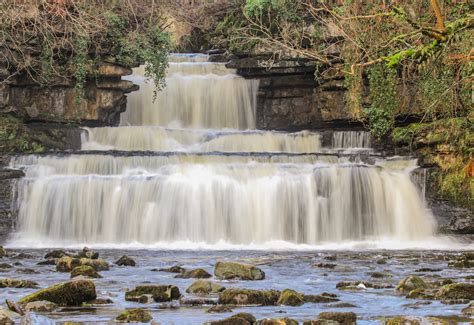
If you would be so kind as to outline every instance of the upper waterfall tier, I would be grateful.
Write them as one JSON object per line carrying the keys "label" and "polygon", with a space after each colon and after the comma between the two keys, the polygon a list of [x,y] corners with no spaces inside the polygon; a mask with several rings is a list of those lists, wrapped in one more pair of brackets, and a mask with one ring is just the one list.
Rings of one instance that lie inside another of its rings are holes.
{"label": "upper waterfall tier", "polygon": [[143,68],[134,69],[134,75],[127,78],[140,85],[140,90],[129,95],[127,109],[121,116],[121,125],[145,125],[176,126],[198,128],[218,128],[255,129],[255,118],[256,96],[258,89],[258,80],[248,80],[236,75],[234,70],[226,68],[224,64],[220,63],[202,62],[200,55],[192,62],[181,61],[189,56],[172,56],[166,79],[166,87],[158,93],[154,102],[154,84],[143,77]]}

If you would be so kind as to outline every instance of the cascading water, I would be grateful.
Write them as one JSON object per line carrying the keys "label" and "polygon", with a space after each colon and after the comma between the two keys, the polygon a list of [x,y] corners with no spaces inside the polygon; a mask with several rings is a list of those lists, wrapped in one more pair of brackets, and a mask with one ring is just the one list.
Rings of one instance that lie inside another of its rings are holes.
{"label": "cascading water", "polygon": [[[374,158],[366,161],[353,154],[345,154],[321,147],[320,134],[306,131],[290,133],[255,130],[255,111],[258,82],[241,78],[221,63],[209,63],[204,55],[190,56],[171,56],[166,87],[153,103],[153,86],[138,74],[129,78],[140,84],[141,90],[130,95],[127,111],[122,115],[120,127],[86,129],[81,153],[58,156],[23,156],[12,159],[11,166],[24,168],[27,176],[18,183],[16,201],[19,211],[17,240],[54,245],[70,244],[145,244],[184,242],[214,244],[224,242],[241,245],[270,243],[275,241],[314,245],[324,242],[359,241],[386,238],[393,240],[418,240],[431,236],[433,227],[432,219],[409,175],[416,166],[413,160],[399,159],[390,162]],[[370,147],[370,138],[363,132],[349,133],[334,133],[333,148]]]}

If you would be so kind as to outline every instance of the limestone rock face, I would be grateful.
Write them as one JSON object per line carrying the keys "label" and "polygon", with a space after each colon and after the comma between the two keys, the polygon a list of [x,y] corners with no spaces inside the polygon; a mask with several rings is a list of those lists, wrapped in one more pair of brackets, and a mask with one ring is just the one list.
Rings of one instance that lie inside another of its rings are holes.
{"label": "limestone rock face", "polygon": [[57,284],[41,290],[22,298],[19,302],[21,305],[36,301],[48,301],[63,306],[77,306],[85,302],[95,299],[96,297],[95,283],[89,280],[73,280],[71,281]]}
{"label": "limestone rock face", "polygon": [[252,265],[243,263],[231,262],[224,262],[220,261],[216,263],[215,268],[214,274],[219,278],[226,279],[254,280],[263,280],[265,277],[265,273],[260,269]]}

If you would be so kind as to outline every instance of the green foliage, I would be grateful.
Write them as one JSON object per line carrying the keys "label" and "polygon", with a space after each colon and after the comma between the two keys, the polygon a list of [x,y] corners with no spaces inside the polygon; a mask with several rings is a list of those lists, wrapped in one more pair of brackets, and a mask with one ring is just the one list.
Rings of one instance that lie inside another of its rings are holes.
{"label": "green foliage", "polygon": [[370,107],[364,108],[364,117],[368,124],[368,127],[371,131],[373,135],[379,138],[387,134],[393,128],[397,105],[396,78],[396,71],[384,65],[380,64],[370,68],[369,73],[369,98],[371,103]]}
{"label": "green foliage", "polygon": [[89,46],[89,42],[86,36],[79,35],[75,38],[74,47],[74,55],[72,59],[73,70],[73,74],[75,82],[75,98],[76,106],[79,106],[84,95],[84,92],[87,75],[88,53]]}

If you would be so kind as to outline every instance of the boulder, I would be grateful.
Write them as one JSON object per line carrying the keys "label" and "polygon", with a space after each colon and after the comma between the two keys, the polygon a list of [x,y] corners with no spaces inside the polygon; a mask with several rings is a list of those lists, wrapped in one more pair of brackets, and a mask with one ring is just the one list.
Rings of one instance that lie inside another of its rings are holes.
{"label": "boulder", "polygon": [[341,290],[353,290],[370,288],[377,289],[382,289],[393,288],[393,285],[386,283],[379,283],[364,281],[342,281],[336,284],[336,288],[340,289]]}
{"label": "boulder", "polygon": [[197,269],[189,270],[185,270],[185,271],[175,276],[175,278],[209,278],[213,275],[210,274],[206,271],[203,269],[199,268]]}
{"label": "boulder", "polygon": [[298,321],[290,318],[268,319],[270,318],[266,319],[259,320],[254,324],[259,325],[297,325],[299,324]]}
{"label": "boulder", "polygon": [[27,312],[34,312],[45,313],[54,311],[58,306],[54,303],[49,301],[33,301],[35,302],[30,302],[25,305],[24,310]]}
{"label": "boulder", "polygon": [[74,280],[54,285],[31,294],[19,300],[19,304],[24,305],[30,302],[46,300],[62,306],[78,306],[85,302],[96,299],[95,283],[89,280],[84,280]]}
{"label": "boulder", "polygon": [[337,266],[336,264],[328,263],[317,263],[319,264],[315,264],[314,267],[321,268],[333,269]]}
{"label": "boulder", "polygon": [[132,258],[125,255],[121,257],[116,261],[115,260],[115,264],[119,266],[136,266],[136,262]]}
{"label": "boulder", "polygon": [[436,293],[436,298],[442,300],[454,300],[463,299],[474,300],[474,283],[456,283],[452,284],[449,284],[441,287]]}
{"label": "boulder", "polygon": [[0,269],[8,269],[13,268],[13,266],[9,264],[5,263],[0,263]]}
{"label": "boulder", "polygon": [[327,305],[328,308],[357,308],[359,307],[353,304],[349,303],[339,302],[341,303],[338,303]]}
{"label": "boulder", "polygon": [[0,258],[5,257],[9,256],[8,255],[6,249],[2,246],[0,246]]}
{"label": "boulder", "polygon": [[132,323],[130,322],[145,323],[149,322],[152,320],[152,316],[148,312],[144,310],[139,308],[134,308],[136,309],[130,309],[123,312],[115,318],[115,321],[119,322]]}
{"label": "boulder", "polygon": [[58,259],[65,256],[70,256],[63,250],[52,250],[54,251],[49,251],[49,252],[45,254],[44,258],[47,259]]}
{"label": "boulder", "polygon": [[113,304],[113,302],[111,299],[107,298],[97,298],[95,299],[82,304],[82,306],[93,306],[102,305]]}
{"label": "boulder", "polygon": [[284,289],[281,293],[277,302],[278,305],[297,306],[303,305],[305,303],[304,296],[304,295],[293,290],[289,289]]}
{"label": "boulder", "polygon": [[376,262],[376,264],[383,265],[387,264],[387,261],[384,259],[378,259]]}
{"label": "boulder", "polygon": [[102,278],[102,276],[92,267],[88,265],[82,265],[74,268],[71,272],[71,278],[77,277],[79,276],[83,276],[91,278]]}
{"label": "boulder", "polygon": [[37,282],[26,280],[10,279],[6,278],[4,279],[0,279],[0,288],[37,288],[38,284]]}
{"label": "boulder", "polygon": [[429,287],[427,283],[421,278],[415,275],[411,275],[401,280],[395,289],[395,290],[400,292],[407,293],[413,290],[418,289],[428,289]]}
{"label": "boulder", "polygon": [[75,258],[69,256],[65,256],[56,260],[56,270],[60,272],[68,272],[72,271],[75,267],[80,266],[87,265],[93,267],[97,271],[102,271],[109,270],[109,266],[107,262],[103,259]]}
{"label": "boulder", "polygon": [[322,294],[320,295],[303,295],[303,298],[304,302],[309,303],[322,303],[335,302],[339,301],[339,299],[333,296],[330,296]]}
{"label": "boulder", "polygon": [[177,265],[166,268],[162,268],[157,271],[159,271],[171,273],[181,273],[185,271],[185,269],[178,265]]}
{"label": "boulder", "polygon": [[223,313],[232,312],[232,310],[229,306],[223,305],[215,305],[206,310],[207,313]]}
{"label": "boulder", "polygon": [[474,303],[471,303],[471,304],[464,308],[463,308],[461,312],[463,315],[474,316]]}
{"label": "boulder", "polygon": [[217,301],[216,300],[212,298],[198,297],[184,297],[180,298],[180,305],[182,306],[186,305],[191,306],[212,305],[216,305]]}
{"label": "boulder", "polygon": [[175,300],[180,298],[181,296],[179,289],[175,286],[171,285],[142,285],[137,287],[133,290],[129,291],[125,293],[125,300],[130,301],[135,301],[140,302],[140,298],[145,295],[152,295],[154,302],[163,302]]}
{"label": "boulder", "polygon": [[250,325],[255,324],[256,320],[256,318],[252,315],[248,313],[239,313],[222,320],[213,321],[204,323],[203,325]]}
{"label": "boulder", "polygon": [[5,325],[14,325],[14,324],[13,320],[9,317],[9,313],[6,310],[0,309],[0,324]]}
{"label": "boulder", "polygon": [[230,289],[226,289],[219,294],[219,304],[232,305],[262,305],[266,306],[271,305],[276,305],[280,295],[279,291],[271,290],[259,290],[241,289],[234,288]]}
{"label": "boulder", "polygon": [[[48,265],[56,265],[57,260],[55,259],[50,259],[42,261],[41,261],[37,263],[35,264],[39,266]],[[65,272],[67,272],[66,270]]]}
{"label": "boulder", "polygon": [[434,293],[431,291],[427,289],[422,289],[418,288],[411,291],[407,294],[406,298],[415,299],[434,299]]}
{"label": "boulder", "polygon": [[334,321],[339,323],[342,324],[355,324],[357,319],[357,315],[355,313],[351,312],[323,312],[318,315],[318,319],[325,320]]}
{"label": "boulder", "polygon": [[474,268],[474,260],[470,260],[463,256],[459,258],[459,259],[448,262],[448,266],[452,268]]}
{"label": "boulder", "polygon": [[391,274],[383,272],[372,272],[368,274],[373,278],[387,278],[392,276]]}
{"label": "boulder", "polygon": [[20,252],[22,253],[19,253],[11,257],[13,259],[31,259],[35,257],[31,254]]}
{"label": "boulder", "polygon": [[206,295],[214,293],[218,293],[226,289],[225,288],[225,287],[211,281],[203,280],[197,280],[186,289],[187,294],[188,293],[195,294]]}
{"label": "boulder", "polygon": [[82,251],[80,252],[75,256],[73,256],[79,258],[94,259],[98,259],[99,257],[99,253],[88,248],[89,247],[84,247]]}
{"label": "boulder", "polygon": [[216,263],[215,268],[214,274],[219,278],[226,279],[254,280],[263,280],[265,277],[265,273],[260,269],[252,265],[248,264],[233,262],[224,262],[220,261]]}

